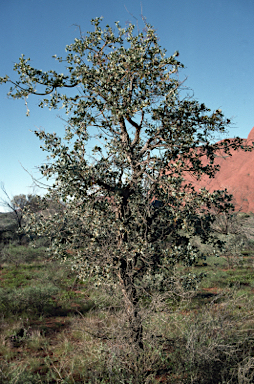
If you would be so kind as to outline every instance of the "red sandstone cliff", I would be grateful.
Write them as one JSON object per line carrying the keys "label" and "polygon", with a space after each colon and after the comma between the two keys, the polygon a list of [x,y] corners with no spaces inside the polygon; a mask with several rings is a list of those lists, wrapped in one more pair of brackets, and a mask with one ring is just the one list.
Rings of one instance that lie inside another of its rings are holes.
{"label": "red sandstone cliff", "polygon": [[[214,179],[209,179],[209,177],[205,176],[198,182],[189,175],[185,175],[185,180],[190,181],[198,189],[204,187],[211,192],[215,190],[227,188],[228,192],[233,194],[236,211],[240,210],[243,212],[254,212],[254,151],[250,152],[245,152],[242,150],[232,151],[232,156],[222,157],[216,157],[215,164],[220,164],[220,170],[216,175]],[[244,144],[252,145],[254,141],[254,126],[245,141],[244,139]]]}

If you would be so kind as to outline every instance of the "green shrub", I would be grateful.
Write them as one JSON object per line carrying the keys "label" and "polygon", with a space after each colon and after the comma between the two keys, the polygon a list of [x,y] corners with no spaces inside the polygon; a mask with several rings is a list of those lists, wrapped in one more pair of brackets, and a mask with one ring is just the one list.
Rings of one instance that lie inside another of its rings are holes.
{"label": "green shrub", "polygon": [[12,264],[19,265],[23,263],[29,263],[43,259],[45,259],[46,255],[46,248],[40,247],[42,248],[36,248],[19,245],[20,246],[10,245],[3,248],[0,253],[0,263]]}
{"label": "green shrub", "polygon": [[20,373],[15,370],[5,377],[0,373],[0,376],[1,384],[42,384],[43,382],[38,374],[32,374],[34,373],[28,371],[24,371]]}
{"label": "green shrub", "polygon": [[35,313],[40,314],[44,314],[51,310],[55,305],[54,300],[53,302],[52,297],[58,293],[59,289],[57,287],[47,284],[49,285],[30,286],[18,289],[6,289],[0,288],[0,311],[6,314],[19,314],[25,312]]}

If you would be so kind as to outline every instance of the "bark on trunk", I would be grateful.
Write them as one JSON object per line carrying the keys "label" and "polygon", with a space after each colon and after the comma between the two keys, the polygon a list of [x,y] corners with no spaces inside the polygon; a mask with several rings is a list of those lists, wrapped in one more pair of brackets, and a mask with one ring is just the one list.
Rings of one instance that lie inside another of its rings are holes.
{"label": "bark on trunk", "polygon": [[[133,345],[138,349],[143,350],[144,347],[143,342],[143,333],[142,320],[140,314],[140,310],[138,300],[138,296],[136,288],[134,282],[134,276],[133,263],[128,263],[125,258],[122,258],[120,266],[118,276],[124,300],[125,309],[127,316],[130,335],[130,340]],[[131,193],[130,189],[128,188],[122,193],[123,199],[121,203],[116,210],[116,219],[121,220],[126,219],[130,213],[128,207],[128,199]],[[118,245],[119,249],[128,242],[128,236],[126,231],[123,233],[119,233]]]}
{"label": "bark on trunk", "polygon": [[136,346],[137,350],[138,349],[144,350],[143,339],[143,331],[142,320],[140,315],[140,311],[137,294],[137,291],[132,278],[131,271],[128,273],[126,261],[122,259],[122,264],[119,273],[119,280],[124,300],[124,304],[126,313],[127,314],[129,330],[130,334],[130,340],[132,344]]}

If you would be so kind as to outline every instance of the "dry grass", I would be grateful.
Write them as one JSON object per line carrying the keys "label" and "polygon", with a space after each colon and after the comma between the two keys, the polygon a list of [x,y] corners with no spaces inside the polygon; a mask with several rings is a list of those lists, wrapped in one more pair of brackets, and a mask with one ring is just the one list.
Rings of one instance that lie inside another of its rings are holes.
{"label": "dry grass", "polygon": [[[38,328],[32,327],[20,345],[16,345],[6,342],[7,338],[22,326],[22,322],[14,322],[11,327],[2,328],[1,341],[1,366],[3,382],[19,383],[25,376],[28,371],[34,375],[34,380],[40,377],[41,383],[102,383],[104,379],[110,383],[118,383],[121,376],[124,383],[156,383],[160,382],[169,383],[218,383],[227,378],[227,383],[252,383],[254,371],[254,327],[254,302],[246,296],[239,296],[236,292],[225,292],[199,310],[186,310],[186,304],[180,309],[173,311],[163,311],[155,313],[148,318],[145,324],[145,350],[143,355],[136,359],[135,351],[124,340],[125,332],[120,332],[123,325],[121,317],[111,313],[105,316],[105,311],[94,311],[85,316],[78,315],[69,317],[67,326],[60,330],[49,332],[46,337]],[[15,372],[15,381],[10,372]]]}
{"label": "dry grass", "polygon": [[[145,306],[142,313],[144,328],[144,353],[138,353],[128,341],[128,327],[120,296],[101,290],[94,291],[86,284],[79,284],[71,273],[63,266],[54,266],[54,271],[43,269],[45,286],[53,281],[59,292],[52,297],[50,310],[46,314],[27,312],[9,314],[0,318],[0,384],[32,384],[77,383],[96,384],[100,383],[147,384],[163,383],[202,384],[234,383],[245,384],[254,382],[254,258],[252,241],[249,239],[248,247],[243,249],[246,253],[241,262],[229,267],[226,259],[212,257],[207,260],[207,266],[200,265],[196,271],[208,271],[208,276],[200,285],[198,290],[186,293],[177,282],[180,275],[176,270],[174,292],[168,292],[163,296],[156,293],[151,300],[149,310]],[[13,270],[11,264],[0,272],[0,287],[9,289],[13,283],[13,291],[18,292],[26,284],[32,285],[34,280],[25,281],[25,269],[18,278],[21,283],[20,289],[12,278]],[[30,270],[35,276],[35,285],[41,277],[34,268]]]}

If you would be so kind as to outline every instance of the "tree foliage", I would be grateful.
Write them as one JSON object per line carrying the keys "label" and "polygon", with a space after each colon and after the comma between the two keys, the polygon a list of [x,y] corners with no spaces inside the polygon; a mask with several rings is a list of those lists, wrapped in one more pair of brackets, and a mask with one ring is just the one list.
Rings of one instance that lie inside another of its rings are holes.
{"label": "tree foliage", "polygon": [[[196,179],[205,174],[214,177],[219,168],[214,163],[215,156],[218,152],[230,154],[231,150],[241,148],[250,151],[250,147],[243,148],[241,139],[223,140],[215,144],[216,135],[223,135],[230,123],[219,109],[212,112],[205,104],[187,96],[179,77],[179,70],[184,67],[178,60],[178,51],[167,58],[165,50],[160,47],[154,28],[145,22],[144,31],[135,33],[135,26],[131,24],[123,29],[117,21],[114,28],[108,26],[101,28],[101,17],[91,20],[95,30],[75,39],[74,43],[66,47],[66,58],[55,57],[60,62],[66,63],[66,74],[60,74],[52,70],[45,72],[35,69],[23,55],[14,67],[20,77],[16,82],[5,76],[0,81],[13,83],[9,95],[14,98],[25,98],[30,94],[45,95],[38,106],[52,108],[64,108],[68,119],[64,139],[43,130],[34,132],[43,143],[43,150],[48,151],[48,163],[40,167],[41,173],[48,178],[54,177],[54,184],[49,192],[56,200],[65,202],[65,209],[41,221],[34,220],[34,231],[53,237],[52,250],[64,259],[70,256],[80,278],[93,277],[95,284],[104,283],[121,290],[134,344],[143,348],[142,331],[142,320],[140,316],[140,300],[146,295],[151,295],[154,289],[167,293],[173,283],[172,272],[176,264],[180,262],[187,266],[193,265],[201,255],[198,249],[193,246],[191,240],[196,235],[203,241],[219,245],[211,226],[215,218],[211,207],[217,214],[232,209],[231,196],[224,191],[209,192],[205,189],[198,191],[184,181],[184,174],[189,173]],[[182,286],[187,289],[194,285],[198,277],[187,274],[181,276]],[[202,163],[203,158],[208,158],[209,162]]]}
{"label": "tree foliage", "polygon": [[12,231],[16,233],[17,232],[18,237],[20,241],[25,234],[23,230],[24,224],[24,214],[27,209],[31,212],[36,212],[40,210],[41,204],[41,198],[39,195],[29,194],[28,195],[22,194],[16,195],[11,198],[7,192],[5,188],[3,183],[1,183],[1,189],[4,194],[6,198],[0,200],[0,205],[6,209],[10,214],[10,216],[14,221],[16,225],[12,226]]}

